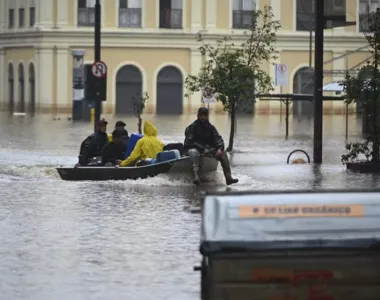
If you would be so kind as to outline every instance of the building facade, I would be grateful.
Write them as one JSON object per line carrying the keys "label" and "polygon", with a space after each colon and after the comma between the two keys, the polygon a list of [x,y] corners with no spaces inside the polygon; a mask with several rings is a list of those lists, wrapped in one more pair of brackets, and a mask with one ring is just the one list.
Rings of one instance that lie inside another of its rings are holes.
{"label": "building facade", "polygon": [[[197,73],[204,60],[198,50],[199,45],[195,40],[197,32],[202,31],[210,42],[228,34],[238,40],[243,38],[244,29],[253,10],[268,5],[272,5],[275,16],[282,24],[282,29],[278,34],[277,49],[281,52],[278,61],[263,62],[262,67],[274,77],[274,63],[288,64],[289,74],[289,85],[282,88],[276,87],[275,93],[310,93],[312,86],[309,69],[310,53],[310,29],[312,25],[313,0],[102,0],[102,49],[101,58],[108,66],[107,101],[102,105],[106,113],[127,113],[131,111],[131,98],[139,93],[148,92],[150,98],[147,104],[147,112],[161,114],[180,114],[194,111],[201,103],[201,94],[196,94],[186,99],[184,82],[187,75]],[[85,49],[84,63],[91,64],[94,59],[94,0],[0,0],[0,109],[21,112],[33,111],[55,113],[70,113],[72,108],[72,70],[73,66],[72,49]],[[331,0],[332,9],[346,16],[348,21],[357,21],[357,25],[325,30],[325,83],[343,79],[344,70],[358,66],[370,56],[362,31],[366,29],[363,16],[379,7],[380,0],[351,0],[341,1]],[[254,106],[257,113],[279,113],[280,102],[258,101]],[[336,102],[326,102],[324,107],[326,114],[343,112],[344,104]],[[298,114],[310,113],[312,106],[310,102],[294,103],[293,111]],[[215,104],[214,111],[222,111],[220,104]]]}

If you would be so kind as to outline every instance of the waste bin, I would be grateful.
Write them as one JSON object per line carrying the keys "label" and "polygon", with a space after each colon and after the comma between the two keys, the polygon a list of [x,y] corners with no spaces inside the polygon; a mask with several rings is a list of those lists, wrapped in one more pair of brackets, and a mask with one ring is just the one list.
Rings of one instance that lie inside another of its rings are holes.
{"label": "waste bin", "polygon": [[302,192],[225,193],[206,195],[203,201],[200,250],[202,257],[201,266],[193,268],[201,273],[201,299],[209,300],[294,299],[313,299],[376,300],[380,294],[380,202],[380,191],[357,191],[353,192],[341,191],[319,192]]}

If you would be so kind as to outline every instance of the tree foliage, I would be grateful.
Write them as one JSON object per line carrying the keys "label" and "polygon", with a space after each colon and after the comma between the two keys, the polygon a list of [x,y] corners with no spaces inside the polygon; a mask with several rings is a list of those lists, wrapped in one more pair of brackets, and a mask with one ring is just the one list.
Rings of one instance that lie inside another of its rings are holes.
{"label": "tree foliage", "polygon": [[380,75],[379,71],[380,57],[380,13],[371,13],[368,18],[369,26],[369,32],[365,34],[372,56],[365,65],[360,68],[358,74],[354,76],[347,73],[345,78],[342,82],[347,99],[347,103],[359,103],[362,108],[364,123],[366,127],[366,141],[363,143],[354,143],[355,147],[346,147],[348,154],[342,156],[343,163],[348,162],[344,158],[348,155],[349,157],[354,156],[358,148],[364,148],[366,153],[369,144],[370,146],[370,156],[372,161],[376,162],[380,162],[379,152],[380,142]]}
{"label": "tree foliage", "polygon": [[147,92],[146,92],[142,95],[137,95],[133,96],[132,100],[134,113],[135,116],[138,120],[137,127],[138,125],[138,133],[141,134],[142,134],[142,115],[144,111],[146,103],[149,99],[149,96]]}
{"label": "tree foliage", "polygon": [[197,37],[197,41],[202,45],[199,48],[200,53],[206,57],[205,63],[198,74],[188,76],[185,82],[188,94],[192,94],[201,91],[207,96],[216,95],[216,100],[222,102],[224,109],[231,114],[231,126],[228,150],[232,151],[235,128],[235,120],[236,110],[239,106],[243,107],[248,102],[253,104],[255,94],[260,93],[266,93],[274,89],[272,79],[261,67],[262,63],[277,58],[278,53],[275,48],[276,36],[277,31],[281,28],[280,22],[274,19],[274,15],[270,6],[266,6],[263,10],[258,10],[253,12],[251,25],[241,36],[226,36],[213,42],[206,42],[206,36],[200,33]]}

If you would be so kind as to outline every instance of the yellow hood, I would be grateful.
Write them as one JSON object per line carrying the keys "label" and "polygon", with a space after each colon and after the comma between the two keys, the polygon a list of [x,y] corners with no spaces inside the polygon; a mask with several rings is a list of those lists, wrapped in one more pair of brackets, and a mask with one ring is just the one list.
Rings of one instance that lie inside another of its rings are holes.
{"label": "yellow hood", "polygon": [[145,121],[144,124],[144,129],[143,127],[144,135],[149,136],[157,136],[158,132],[157,128],[150,123],[149,121]]}

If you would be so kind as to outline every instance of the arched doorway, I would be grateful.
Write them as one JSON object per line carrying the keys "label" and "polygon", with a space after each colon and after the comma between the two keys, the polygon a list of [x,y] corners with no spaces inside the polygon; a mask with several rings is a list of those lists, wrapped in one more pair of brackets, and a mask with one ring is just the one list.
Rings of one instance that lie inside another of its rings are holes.
{"label": "arched doorway", "polygon": [[22,63],[20,63],[18,67],[18,79],[19,83],[18,90],[18,102],[19,112],[25,112],[25,80],[24,67]]}
{"label": "arched doorway", "polygon": [[157,98],[156,110],[157,114],[178,114],[178,115],[183,113],[183,77],[181,71],[177,68],[173,66],[166,66],[160,70],[157,76]]}
{"label": "arched doorway", "polygon": [[35,113],[35,69],[33,64],[32,62],[29,66],[29,106],[29,110],[31,113]]}
{"label": "arched doorway", "polygon": [[[308,67],[305,67],[298,70],[294,76],[293,83],[293,93],[298,94],[314,94],[314,70]],[[313,102],[305,100],[306,101],[300,101],[294,102],[293,107],[293,115],[304,115],[309,116],[313,115]]]}
{"label": "arched doorway", "polygon": [[9,111],[12,112],[14,111],[14,68],[12,63],[9,63],[8,66],[8,99]]}
{"label": "arched doorway", "polygon": [[136,97],[141,97],[143,92],[143,80],[141,71],[137,67],[133,65],[124,65],[118,72],[116,78],[116,103],[115,114],[134,114],[133,102]]}

